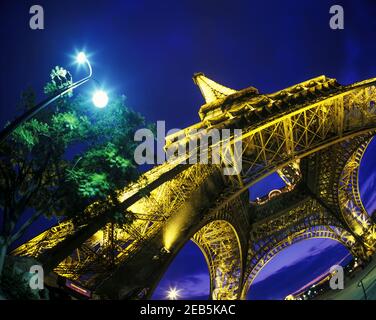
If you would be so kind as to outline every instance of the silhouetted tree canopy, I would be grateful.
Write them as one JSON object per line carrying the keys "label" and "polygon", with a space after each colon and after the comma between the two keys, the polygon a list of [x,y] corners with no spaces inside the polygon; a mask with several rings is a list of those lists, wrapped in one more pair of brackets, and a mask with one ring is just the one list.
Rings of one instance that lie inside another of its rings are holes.
{"label": "silhouetted tree canopy", "polygon": [[[83,219],[90,218],[90,214],[83,213],[89,205],[95,203],[90,211],[109,210],[116,207],[118,200],[118,194],[127,184],[139,175],[133,157],[135,147],[134,134],[137,129],[145,125],[144,117],[125,106],[125,96],[113,97],[106,108],[100,109],[94,107],[90,99],[83,96],[77,96],[70,92],[29,121],[18,127],[5,143],[0,145],[0,207],[2,211],[3,221],[0,232],[0,245],[3,250],[20,237],[32,222],[42,215],[49,216],[55,215]],[[51,95],[72,82],[69,72],[57,67],[51,72],[51,80],[45,87],[45,95]],[[29,89],[22,96],[23,111],[35,105],[35,93]],[[16,231],[15,227],[21,216],[27,210],[32,210],[32,216]],[[129,222],[133,217],[122,215],[117,215],[123,223]],[[0,275],[3,264],[0,257]]]}

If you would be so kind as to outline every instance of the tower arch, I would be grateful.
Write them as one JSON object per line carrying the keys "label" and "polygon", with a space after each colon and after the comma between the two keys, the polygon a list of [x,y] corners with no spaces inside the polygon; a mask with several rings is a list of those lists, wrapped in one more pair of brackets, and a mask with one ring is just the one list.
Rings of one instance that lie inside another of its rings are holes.
{"label": "tower arch", "polygon": [[375,226],[372,222],[363,204],[359,189],[359,171],[362,159],[366,151],[369,144],[374,137],[371,137],[362,143],[356,151],[351,155],[343,168],[339,179],[338,188],[338,200],[341,212],[344,219],[348,226],[359,236],[360,236],[370,254],[374,251],[374,247],[376,242],[376,231]]}
{"label": "tower arch", "polygon": [[233,225],[225,220],[215,220],[203,226],[191,239],[198,246],[204,255],[209,269],[210,279],[210,291],[212,300],[233,300],[239,297],[241,289],[241,282],[243,270],[243,261],[241,245],[238,234]]}
{"label": "tower arch", "polygon": [[330,239],[340,243],[348,249],[353,256],[358,256],[360,248],[355,239],[349,232],[339,227],[333,226],[317,225],[296,232],[293,234],[286,237],[279,241],[271,248],[265,248],[264,253],[258,256],[248,268],[251,269],[247,277],[244,281],[241,297],[241,299],[245,299],[248,292],[253,282],[264,267],[281,251],[299,242],[310,239]]}

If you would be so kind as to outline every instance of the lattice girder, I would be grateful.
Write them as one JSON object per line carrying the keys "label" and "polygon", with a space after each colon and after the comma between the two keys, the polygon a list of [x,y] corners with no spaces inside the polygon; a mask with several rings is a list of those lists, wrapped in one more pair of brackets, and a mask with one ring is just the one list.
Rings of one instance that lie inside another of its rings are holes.
{"label": "lattice girder", "polygon": [[228,222],[221,220],[217,220],[208,224],[193,236],[193,241],[199,246],[205,257],[209,268],[211,283],[211,295],[213,300],[233,300],[239,297],[241,289],[241,281],[242,265],[241,250],[239,242],[237,238],[236,232]]}
{"label": "lattice girder", "polygon": [[250,262],[246,276],[241,298],[245,299],[251,285],[263,267],[275,257],[282,250],[294,244],[304,240],[316,238],[322,238],[334,240],[347,247],[354,256],[358,256],[361,251],[353,236],[348,232],[339,227],[320,225],[322,224],[315,225],[313,224],[309,227],[301,226],[300,231],[298,227],[295,232],[285,237],[274,237],[256,252],[251,253],[254,258]]}
{"label": "lattice girder", "polygon": [[[372,136],[376,131],[376,97],[375,78],[348,86],[341,86],[335,80],[320,76],[272,94],[260,94],[254,89],[250,88],[234,92],[220,86],[216,87],[223,96],[205,105],[205,113],[215,109],[217,113],[192,126],[166,139],[166,146],[185,146],[200,135],[196,130],[227,129],[242,129],[242,136],[233,136],[223,150],[225,155],[241,140],[242,169],[237,176],[227,176],[222,179],[229,188],[227,193],[217,199],[217,205],[206,213],[208,217],[227,209],[231,212],[232,205],[250,186],[273,172],[278,172],[289,180],[292,191],[305,179],[301,163],[306,158],[316,154],[325,162],[323,151],[338,145],[344,150],[341,159],[347,158],[348,148],[342,146],[352,139]],[[56,268],[56,272],[79,282],[84,286],[95,288],[99,283],[112,276],[112,266],[119,268],[142,249],[143,245],[162,229],[166,223],[195,190],[199,189],[205,179],[222,166],[199,165],[187,166],[184,171],[176,174],[146,194],[141,193],[144,187],[152,184],[165,174],[173,171],[191,155],[185,154],[170,163],[163,164],[146,173],[135,183],[125,188],[121,196],[122,202],[137,194],[141,198],[127,209],[136,215],[135,223],[123,229],[110,223],[87,240]],[[303,200],[305,206],[277,217],[271,214],[266,220],[255,225],[251,233],[250,255],[262,256],[260,250],[284,240],[277,235],[287,238],[297,232],[297,226],[311,228],[318,225],[345,227],[328,210],[346,215],[347,209],[351,208],[365,217],[356,181],[360,159],[357,154],[340,173],[336,167],[335,176],[322,170],[319,175],[321,182],[318,196],[328,203],[328,209],[322,210],[315,199]],[[87,218],[77,223],[68,220],[45,232],[16,249],[14,254],[38,257],[64,242],[68,236],[72,236],[89,224],[91,218],[102,213],[87,211]],[[228,298],[236,296],[233,281],[222,280],[218,293]],[[367,224],[365,230],[357,234],[368,239],[375,238],[374,227]],[[246,238],[248,223],[238,228],[242,239]],[[227,261],[223,255],[223,259],[216,260],[212,267],[219,269],[219,261]],[[230,275],[234,274],[231,268],[221,274]],[[309,206],[315,210],[315,214],[308,215]],[[209,243],[214,244],[208,233]],[[226,286],[225,294],[220,291]],[[181,138],[177,141],[173,139],[177,136]],[[249,257],[248,264],[253,260]]]}

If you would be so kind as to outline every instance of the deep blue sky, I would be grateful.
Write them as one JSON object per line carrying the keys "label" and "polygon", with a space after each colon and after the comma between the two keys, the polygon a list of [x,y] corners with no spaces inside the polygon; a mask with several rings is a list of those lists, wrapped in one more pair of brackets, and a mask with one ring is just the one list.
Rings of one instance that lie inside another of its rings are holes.
{"label": "deep blue sky", "polygon": [[[33,1],[3,0],[0,4],[0,38],[2,50],[0,56],[0,127],[17,114],[16,106],[21,92],[28,86],[34,87],[41,98],[43,85],[48,79],[50,69],[58,64],[76,71],[71,64],[72,55],[77,50],[85,49],[90,53],[96,79],[103,83],[114,94],[126,94],[129,106],[145,115],[148,121],[166,120],[168,128],[183,128],[198,121],[197,112],[203,100],[191,79],[194,72],[201,71],[213,79],[235,89],[240,89],[251,85],[263,92],[271,92],[322,74],[336,78],[343,84],[376,76],[376,3],[372,1],[330,1],[322,0],[248,1],[192,0],[186,1],[156,0],[90,1],[71,0],[59,1]],[[283,298],[287,292],[293,291],[347,253],[341,248],[321,240],[310,240],[282,253],[264,269],[249,298]],[[200,290],[186,294],[186,298],[203,296],[208,287],[207,268],[199,250],[191,244],[187,244],[162,281],[159,292],[171,282],[182,283],[184,277],[191,276]],[[372,144],[362,171],[361,189],[368,209],[374,206],[374,160],[376,149]],[[34,31],[29,28],[29,7],[37,2],[45,8],[45,31]],[[329,28],[329,7],[334,4],[342,4],[345,11],[345,30],[335,31]],[[275,178],[256,186],[253,195],[263,195],[275,185]],[[46,223],[39,223],[30,230],[29,236],[45,227]],[[194,261],[191,269],[186,271],[186,261]],[[91,90],[90,85],[79,90],[86,93]],[[263,280],[268,273],[273,281]]]}

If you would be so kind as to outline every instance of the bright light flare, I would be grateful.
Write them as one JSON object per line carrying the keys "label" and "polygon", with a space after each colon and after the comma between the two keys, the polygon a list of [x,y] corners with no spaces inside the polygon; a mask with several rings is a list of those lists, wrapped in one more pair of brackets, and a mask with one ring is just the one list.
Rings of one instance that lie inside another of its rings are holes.
{"label": "bright light flare", "polygon": [[179,300],[177,299],[181,296],[180,293],[181,290],[178,290],[175,286],[174,288],[170,288],[167,292],[167,296],[166,294],[167,299],[172,300]]}
{"label": "bright light flare", "polygon": [[103,108],[107,106],[109,100],[108,96],[106,92],[102,90],[97,90],[94,94],[92,98],[92,101],[94,105],[98,108]]}
{"label": "bright light flare", "polygon": [[83,52],[79,52],[77,56],[76,57],[76,62],[79,64],[83,64],[87,62],[88,60],[86,54]]}

